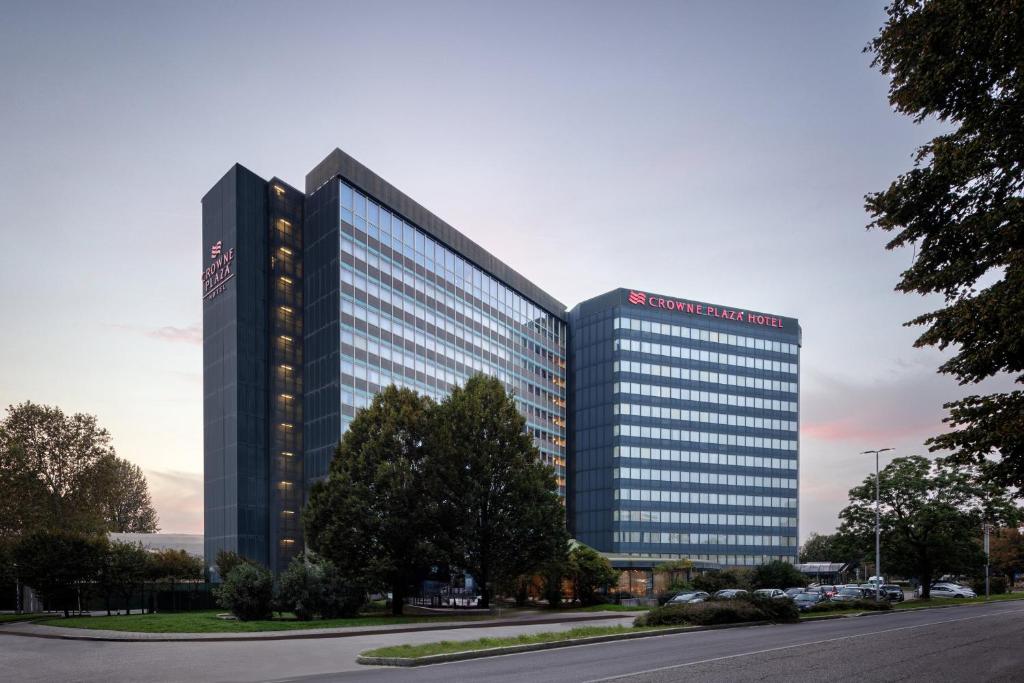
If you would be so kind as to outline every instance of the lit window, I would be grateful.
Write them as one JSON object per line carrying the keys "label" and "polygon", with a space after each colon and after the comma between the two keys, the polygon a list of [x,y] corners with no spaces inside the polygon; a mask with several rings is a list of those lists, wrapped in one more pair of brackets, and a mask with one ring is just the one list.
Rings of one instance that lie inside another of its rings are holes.
{"label": "lit window", "polygon": [[278,248],[281,252],[289,256],[293,254],[292,250],[286,247],[282,246]]}

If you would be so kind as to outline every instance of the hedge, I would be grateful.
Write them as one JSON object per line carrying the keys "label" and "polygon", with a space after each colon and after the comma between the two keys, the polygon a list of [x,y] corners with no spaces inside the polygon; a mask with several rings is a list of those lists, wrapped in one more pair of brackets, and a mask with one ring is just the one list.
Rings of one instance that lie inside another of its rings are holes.
{"label": "hedge", "polygon": [[728,600],[711,600],[700,603],[673,605],[652,609],[648,613],[637,618],[634,623],[637,626],[673,625],[712,625],[761,621],[769,621],[777,623],[791,623],[799,621],[799,612],[791,600],[770,600],[754,598],[737,598]]}

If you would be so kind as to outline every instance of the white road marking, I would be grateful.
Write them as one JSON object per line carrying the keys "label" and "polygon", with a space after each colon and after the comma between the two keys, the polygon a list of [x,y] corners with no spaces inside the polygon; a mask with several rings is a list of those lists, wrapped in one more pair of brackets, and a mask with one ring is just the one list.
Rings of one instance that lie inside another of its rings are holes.
{"label": "white road marking", "polygon": [[882,634],[944,624],[1024,612],[1024,608],[987,613],[979,615],[892,628],[825,639],[729,655],[651,669],[633,672],[587,681],[587,683],[602,683],[615,680],[687,667],[730,659],[828,643],[867,636],[874,636]]}

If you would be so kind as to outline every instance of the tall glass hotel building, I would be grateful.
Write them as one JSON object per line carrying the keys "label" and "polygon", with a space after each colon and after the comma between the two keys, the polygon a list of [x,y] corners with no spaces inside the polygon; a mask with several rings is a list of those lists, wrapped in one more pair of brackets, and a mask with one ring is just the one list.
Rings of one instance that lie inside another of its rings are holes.
{"label": "tall glass hotel building", "polygon": [[699,566],[754,565],[777,559],[795,561],[797,550],[798,488],[798,402],[800,327],[793,319],[620,288],[580,304],[571,311],[570,482],[575,538],[618,559],[688,557]]}
{"label": "tall glass hotel building", "polygon": [[476,372],[498,377],[514,395],[543,460],[554,468],[564,496],[567,450],[567,330],[565,306],[340,150],[336,150],[307,175],[304,194],[276,178],[266,181],[236,164],[203,199],[205,553],[209,565],[220,549],[232,549],[281,571],[302,547],[300,513],[309,483],[326,475],[338,441],[355,415],[382,388],[393,383],[439,399]]}
{"label": "tall glass hotel building", "polygon": [[734,310],[702,304],[692,314],[684,301],[653,297],[671,308],[648,305],[650,294],[617,290],[567,310],[564,305],[345,153],[336,149],[307,175],[303,192],[276,178],[265,180],[237,164],[203,197],[203,299],[205,554],[209,566],[220,549],[234,550],[280,572],[302,548],[301,511],[310,483],[325,476],[336,445],[358,410],[388,383],[408,387],[437,399],[477,372],[498,377],[513,394],[544,461],[553,467],[568,509],[567,523],[577,539],[625,562],[684,555],[711,565],[756,564],[768,558],[796,559],[798,326],[795,320],[742,312],[744,320],[723,317]]}

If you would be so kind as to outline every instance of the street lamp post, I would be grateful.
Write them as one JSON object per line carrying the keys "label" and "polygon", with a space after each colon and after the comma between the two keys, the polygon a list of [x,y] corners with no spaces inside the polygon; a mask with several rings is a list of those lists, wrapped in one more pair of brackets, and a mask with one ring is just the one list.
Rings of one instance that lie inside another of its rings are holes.
{"label": "street lamp post", "polygon": [[874,450],[866,450],[860,454],[868,454],[873,453],[876,457],[876,473],[875,524],[875,583],[876,601],[881,600],[880,589],[880,518],[880,496],[879,473],[879,453],[894,450],[891,448],[885,448]]}

